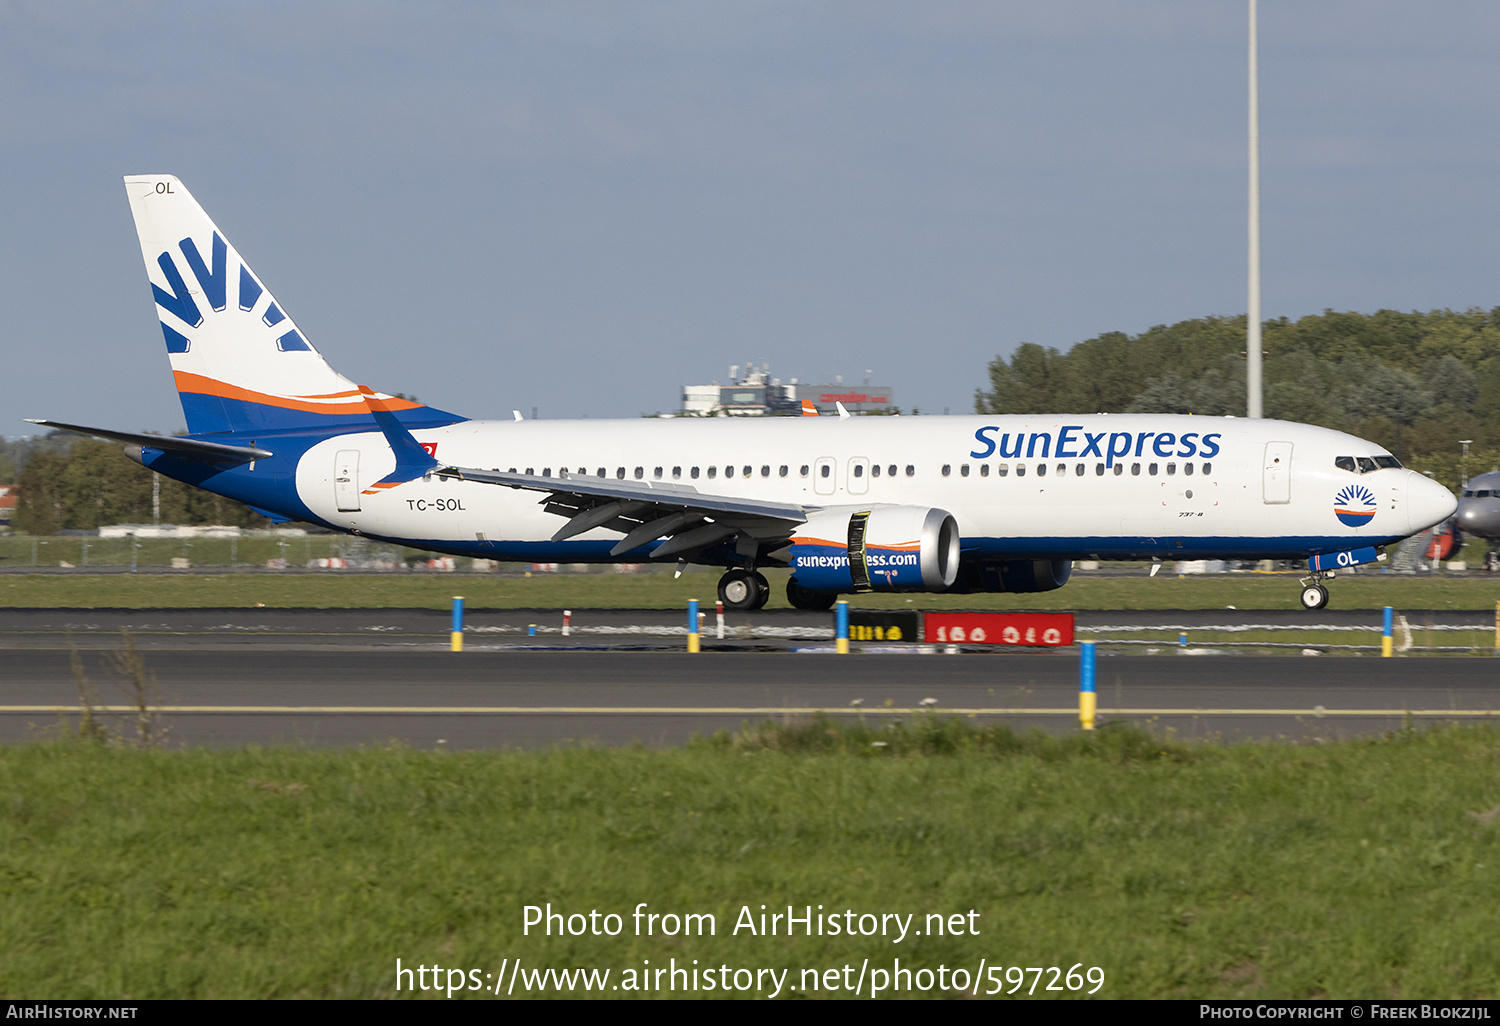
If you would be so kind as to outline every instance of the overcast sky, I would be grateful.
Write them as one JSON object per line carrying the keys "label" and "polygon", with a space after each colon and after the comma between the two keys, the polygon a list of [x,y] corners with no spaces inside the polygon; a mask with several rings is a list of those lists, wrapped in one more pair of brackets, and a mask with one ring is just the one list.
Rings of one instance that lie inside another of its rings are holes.
{"label": "overcast sky", "polygon": [[[0,2],[0,156],[8,186],[0,229],[0,435],[28,434],[27,416],[164,432],[183,425],[120,177],[140,172],[178,174],[332,365],[351,379],[477,418],[538,407],[542,417],[628,417],[676,408],[680,385],[726,379],[729,364],[768,360],[775,376],[892,384],[899,406],[967,413],[988,361],[1025,340],[1063,348],[1096,334],[1245,310],[1246,0],[1076,0],[875,2],[185,3]],[[1456,0],[1261,0],[1265,315],[1500,306],[1496,243],[1500,199],[1500,4]]]}

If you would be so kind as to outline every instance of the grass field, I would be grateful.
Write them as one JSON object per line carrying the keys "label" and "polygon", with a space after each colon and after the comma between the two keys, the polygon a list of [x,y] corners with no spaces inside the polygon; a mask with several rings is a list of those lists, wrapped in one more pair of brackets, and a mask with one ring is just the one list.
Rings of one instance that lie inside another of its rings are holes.
{"label": "grass field", "polygon": [[[805,985],[804,969],[907,969],[1034,966],[1104,970],[1102,997],[1495,997],[1500,988],[1493,927],[1500,908],[1500,735],[1488,728],[1450,728],[1319,747],[1179,745],[1127,730],[1052,740],[931,719],[894,727],[772,726],[671,751],[566,749],[537,753],[456,753],[404,750],[146,750],[62,741],[0,748],[0,995],[12,998],[395,997],[396,963],[479,971],[459,986],[509,967],[610,970],[607,988],[648,965],[788,970],[787,988]],[[742,906],[761,907],[906,914],[975,913],[978,936],[832,937],[732,935]],[[620,936],[523,936],[523,907],[551,902],[555,911],[622,915]],[[714,913],[714,937],[635,936],[630,913],[643,901],[649,912]]]}
{"label": "grass field", "polygon": [[[189,574],[0,574],[0,607],[161,608],[179,607],[446,608],[455,594],[463,594],[471,609],[562,608],[683,608],[690,597],[713,603],[718,573],[698,567],[678,579],[662,570],[633,574],[543,574],[527,577],[486,574],[278,574],[266,572],[213,575]],[[1136,577],[1078,575],[1063,589],[1042,594],[872,595],[849,596],[856,608],[1113,610],[1118,609],[1300,609],[1296,574],[1170,575],[1149,578],[1143,567]],[[1493,610],[1500,597],[1500,576],[1479,573],[1448,577],[1367,573],[1338,577],[1330,586],[1333,609],[1456,609]],[[773,587],[769,608],[789,608],[783,591],[787,571],[767,571]]]}

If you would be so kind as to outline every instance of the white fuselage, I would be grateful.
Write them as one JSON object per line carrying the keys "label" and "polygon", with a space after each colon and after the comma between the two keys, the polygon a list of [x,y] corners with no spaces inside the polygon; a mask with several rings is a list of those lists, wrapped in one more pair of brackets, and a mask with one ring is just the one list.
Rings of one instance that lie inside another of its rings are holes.
{"label": "white fuselage", "polygon": [[[1335,466],[1336,458],[1379,456],[1381,447],[1340,432],[1280,421],[1157,415],[654,419],[619,421],[470,421],[412,433],[445,465],[555,476],[604,475],[608,480],[672,482],[706,493],[827,508],[892,504],[940,508],[956,517],[966,557],[1292,557],[1388,543],[1440,522],[1453,513],[1455,497],[1423,476],[1396,466],[1362,474]],[[375,536],[500,558],[602,560],[621,534],[601,527],[556,544],[548,541],[565,521],[544,510],[539,492],[431,476],[379,490],[370,488],[396,465],[390,448],[380,431],[331,437],[308,450],[297,465],[296,492],[309,509],[331,526]]]}

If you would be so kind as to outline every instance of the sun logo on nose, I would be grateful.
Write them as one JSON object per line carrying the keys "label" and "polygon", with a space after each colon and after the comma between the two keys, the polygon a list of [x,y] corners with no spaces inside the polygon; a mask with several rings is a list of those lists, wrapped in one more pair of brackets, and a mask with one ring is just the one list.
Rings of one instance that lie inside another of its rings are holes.
{"label": "sun logo on nose", "polygon": [[1341,523],[1350,527],[1359,527],[1369,523],[1375,514],[1378,504],[1372,491],[1364,486],[1352,485],[1339,490],[1334,499],[1334,512]]}

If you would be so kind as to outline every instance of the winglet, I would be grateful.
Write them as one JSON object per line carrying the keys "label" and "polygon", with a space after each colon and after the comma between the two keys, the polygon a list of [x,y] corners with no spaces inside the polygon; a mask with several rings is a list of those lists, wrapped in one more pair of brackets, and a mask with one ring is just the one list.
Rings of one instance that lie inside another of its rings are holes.
{"label": "winglet", "polygon": [[851,415],[844,406],[842,402],[836,401],[835,405],[836,405],[840,419],[848,419]]}
{"label": "winglet", "polygon": [[393,472],[371,486],[371,490],[392,486],[419,478],[438,466],[437,461],[414,437],[395,415],[394,409],[407,408],[409,403],[377,392],[361,384],[359,390],[366,406],[378,424],[396,458],[396,466]]}

